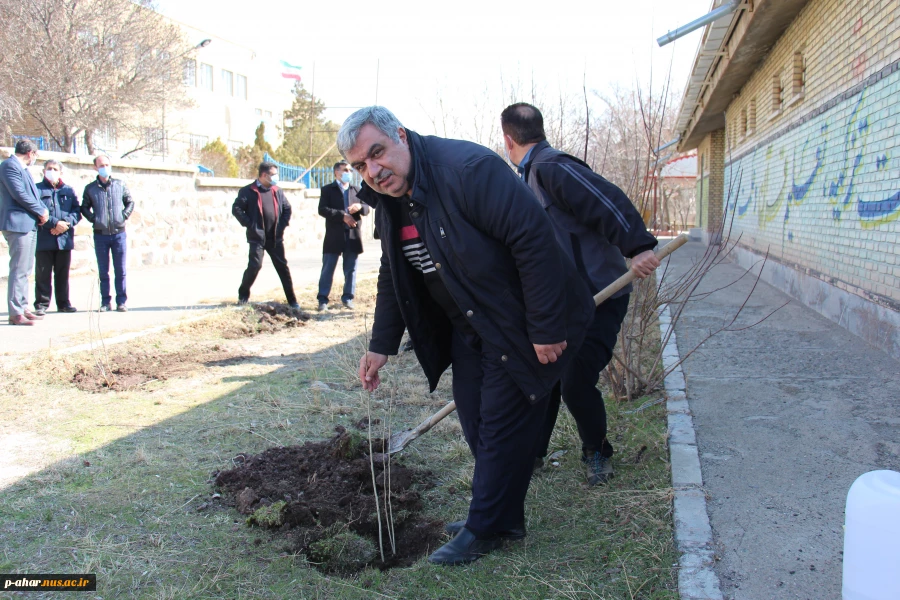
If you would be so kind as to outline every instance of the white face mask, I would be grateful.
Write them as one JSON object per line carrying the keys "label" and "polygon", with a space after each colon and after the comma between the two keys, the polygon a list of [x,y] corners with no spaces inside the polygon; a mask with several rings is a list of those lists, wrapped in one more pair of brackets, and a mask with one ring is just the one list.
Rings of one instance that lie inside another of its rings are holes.
{"label": "white face mask", "polygon": [[44,172],[44,176],[50,183],[55,185],[60,179],[60,171],[53,169]]}

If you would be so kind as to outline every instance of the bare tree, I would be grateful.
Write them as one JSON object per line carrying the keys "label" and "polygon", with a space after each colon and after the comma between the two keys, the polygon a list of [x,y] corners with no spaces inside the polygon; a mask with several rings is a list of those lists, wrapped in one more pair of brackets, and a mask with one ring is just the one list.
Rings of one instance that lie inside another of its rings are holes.
{"label": "bare tree", "polygon": [[[94,152],[94,133],[99,130],[128,130],[139,123],[144,127],[163,122],[165,108],[176,109],[189,105],[181,82],[183,59],[190,49],[179,28],[156,13],[151,0],[0,0],[0,51],[5,58],[0,65],[0,89],[7,90],[22,107],[22,112],[39,124],[44,133],[61,149],[69,150],[77,137],[82,136],[89,152]],[[159,136],[150,134],[151,142],[159,143]]]}

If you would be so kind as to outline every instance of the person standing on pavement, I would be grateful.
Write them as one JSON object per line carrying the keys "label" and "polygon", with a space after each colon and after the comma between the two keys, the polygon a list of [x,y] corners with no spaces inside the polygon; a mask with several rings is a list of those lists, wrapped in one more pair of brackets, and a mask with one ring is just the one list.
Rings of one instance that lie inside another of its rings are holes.
{"label": "person standing on pavement", "polygon": [[[625,257],[631,258],[631,269],[639,279],[648,276],[660,265],[652,250],[659,243],[647,230],[641,216],[625,193],[596,173],[583,161],[552,148],[546,140],[541,112],[531,104],[519,103],[508,106],[500,116],[505,147],[509,158],[536,196],[552,222],[561,248],[574,262],[582,279],[594,295],[627,272]],[[535,464],[540,465],[547,453],[562,397],[576,422],[582,442],[582,459],[585,464],[589,485],[606,483],[614,474],[611,458],[614,450],[607,437],[607,419],[603,397],[596,384],[600,373],[611,360],[618,333],[627,311],[632,286],[628,285],[596,308],[583,345],[552,394]]]}
{"label": "person standing on pavement", "polygon": [[356,200],[359,188],[352,184],[352,169],[346,161],[340,161],[333,166],[334,181],[321,189],[318,212],[326,221],[326,229],[323,244],[323,264],[318,287],[318,311],[327,311],[334,273],[338,260],[341,256],[344,275],[344,286],[341,298],[343,307],[352,310],[356,283],[356,266],[358,255],[363,252],[362,239],[359,223],[364,215],[368,215],[370,211],[369,206]]}
{"label": "person standing on pavement", "polygon": [[94,168],[98,173],[97,178],[84,188],[81,209],[81,214],[93,225],[95,254],[97,258],[101,300],[100,312],[111,311],[111,295],[109,275],[110,259],[111,253],[114,272],[114,282],[116,294],[116,311],[127,312],[126,268],[127,260],[127,247],[126,222],[134,210],[134,203],[127,187],[123,181],[112,177],[112,171],[109,156],[99,155],[94,158]]}
{"label": "person standing on pavement", "polygon": [[365,181],[358,197],[374,209],[383,248],[370,346],[360,359],[359,376],[364,389],[371,391],[380,385],[379,369],[397,352],[406,326],[432,392],[443,372],[451,365],[453,394],[465,438],[476,460],[467,520],[448,524],[446,530],[456,536],[427,559],[432,563],[452,565],[470,562],[499,547],[505,540],[525,537],[524,504],[550,392],[579,347],[593,310],[593,301],[570,260],[559,250],[550,221],[532,194],[496,154],[474,143],[420,135],[406,129],[388,109],[377,106],[359,109],[344,122],[338,134],[338,149]]}
{"label": "person standing on pavement", "polygon": [[62,164],[55,160],[49,160],[44,163],[43,180],[36,185],[43,203],[49,211],[48,221],[38,228],[37,239],[35,282],[35,314],[44,315],[50,304],[51,294],[55,290],[57,312],[71,313],[76,312],[69,299],[69,272],[71,261],[71,252],[74,248],[74,228],[81,219],[80,206],[77,196],[73,188],[62,181]]}
{"label": "person standing on pavement", "polygon": [[38,146],[30,140],[20,140],[15,143],[14,154],[0,164],[0,229],[8,245],[9,257],[9,271],[7,296],[9,313],[8,322],[12,325],[32,325],[43,317],[28,310],[28,277],[34,266],[37,226],[45,224],[49,217],[49,210],[40,202],[40,196],[28,168],[37,160]]}
{"label": "person standing on pavement", "polygon": [[300,309],[293,288],[292,280],[286,257],[283,238],[285,229],[289,226],[292,209],[282,189],[278,187],[278,166],[272,163],[262,162],[258,169],[258,179],[240,190],[232,208],[233,215],[246,230],[246,236],[249,247],[249,260],[238,291],[238,302],[243,305],[249,301],[251,288],[261,268],[264,252],[268,254],[280,278],[288,304],[294,309]]}

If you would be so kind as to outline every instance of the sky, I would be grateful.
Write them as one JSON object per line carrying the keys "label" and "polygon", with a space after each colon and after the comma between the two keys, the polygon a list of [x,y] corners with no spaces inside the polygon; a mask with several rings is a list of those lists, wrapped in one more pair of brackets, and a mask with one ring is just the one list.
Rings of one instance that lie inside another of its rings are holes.
{"label": "sky", "polygon": [[[658,37],[709,12],[712,0],[549,0],[517,3],[492,0],[457,0],[452,3],[404,0],[375,2],[347,1],[333,4],[290,0],[263,0],[251,4],[244,0],[157,0],[161,13],[222,37],[299,66],[304,85],[330,107],[326,116],[339,123],[356,108],[377,103],[390,108],[406,126],[424,133],[435,133],[438,101],[456,117],[467,120],[480,104],[497,104],[496,115],[511,101],[531,101],[532,84],[545,97],[558,97],[560,93],[581,95],[583,82],[591,96],[612,86],[663,85],[671,68],[673,86],[682,89],[689,75],[702,29],[660,49],[655,42]],[[510,89],[521,89],[521,94],[510,94]]]}

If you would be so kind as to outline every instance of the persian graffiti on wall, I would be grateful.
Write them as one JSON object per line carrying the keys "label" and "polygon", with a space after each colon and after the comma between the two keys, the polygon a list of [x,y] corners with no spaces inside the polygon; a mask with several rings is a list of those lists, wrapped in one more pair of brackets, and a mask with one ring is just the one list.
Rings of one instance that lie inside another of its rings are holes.
{"label": "persian graffiti on wall", "polygon": [[743,242],[762,251],[866,290],[896,298],[900,274],[896,253],[900,236],[900,158],[893,149],[900,141],[900,131],[897,126],[900,111],[900,70],[840,100],[798,126],[786,126],[781,134],[726,164],[726,207],[733,219],[732,239],[741,234]]}

